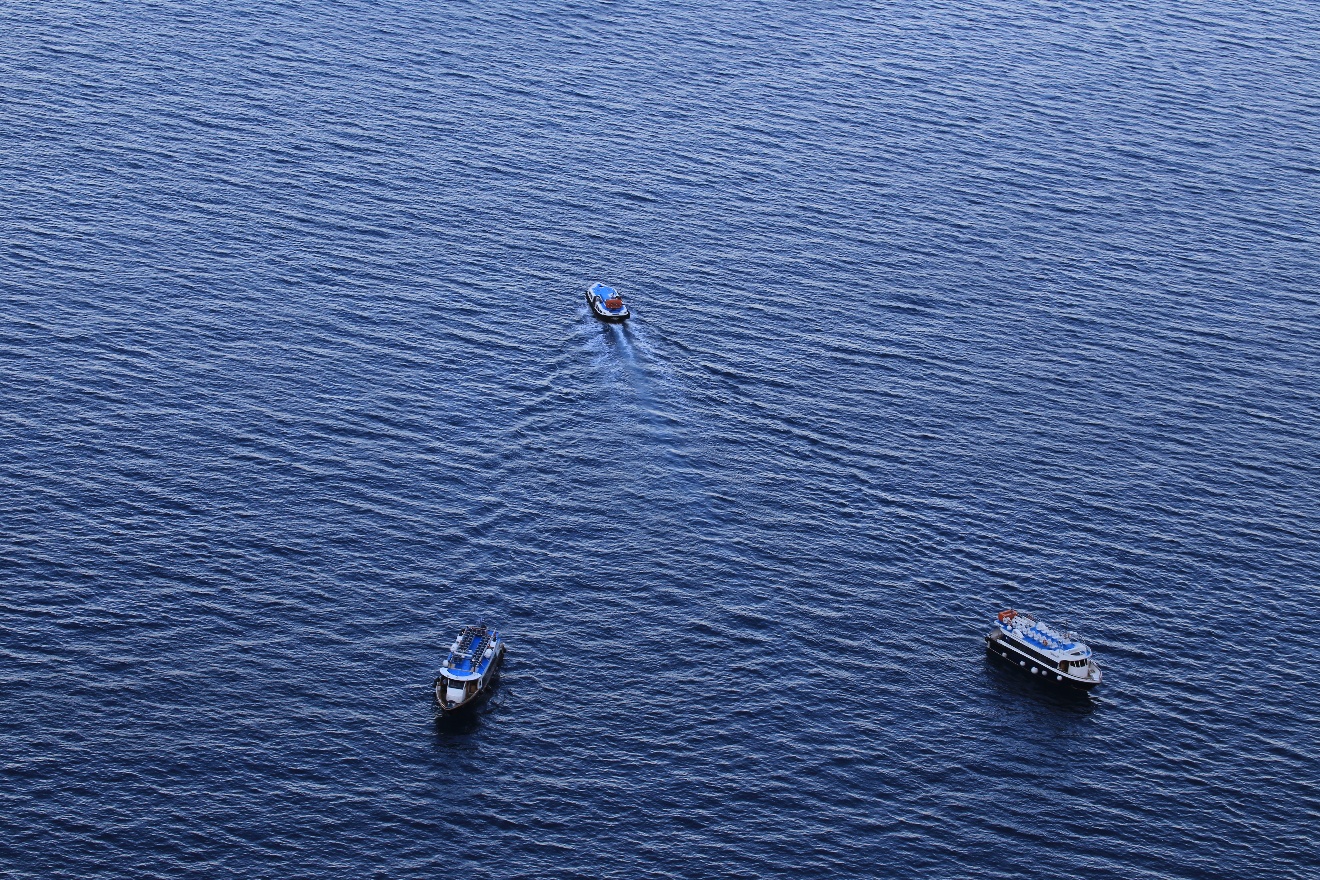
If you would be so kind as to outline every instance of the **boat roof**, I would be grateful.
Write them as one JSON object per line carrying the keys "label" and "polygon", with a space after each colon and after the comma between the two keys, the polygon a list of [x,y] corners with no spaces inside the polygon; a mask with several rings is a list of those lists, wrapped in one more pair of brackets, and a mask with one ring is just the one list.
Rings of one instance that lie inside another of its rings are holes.
{"label": "boat roof", "polygon": [[1078,657],[1086,657],[1092,655],[1089,646],[1077,640],[1075,634],[1063,632],[1037,620],[1029,614],[1015,612],[1014,616],[997,624],[1003,631],[1031,646],[1044,651]]}
{"label": "boat roof", "polygon": [[617,292],[614,288],[599,283],[595,283],[591,286],[591,290],[604,298],[611,298],[615,296]]}
{"label": "boat roof", "polygon": [[500,642],[500,636],[497,630],[483,624],[462,627],[452,645],[439,675],[446,678],[463,681],[478,678],[484,673],[493,658],[482,657],[485,649]]}

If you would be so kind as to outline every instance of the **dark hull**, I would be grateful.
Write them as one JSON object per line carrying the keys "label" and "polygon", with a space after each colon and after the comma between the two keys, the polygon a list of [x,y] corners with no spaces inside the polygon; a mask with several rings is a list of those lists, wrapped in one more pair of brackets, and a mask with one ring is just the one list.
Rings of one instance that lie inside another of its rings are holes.
{"label": "dark hull", "polygon": [[[1100,681],[1081,681],[1062,675],[1059,671],[1043,667],[1039,661],[1015,650],[1011,644],[986,638],[987,655],[992,659],[1017,670],[1027,677],[1040,681],[1050,686],[1076,692],[1089,692],[1099,685]],[[1038,672],[1031,672],[1034,667]]]}
{"label": "dark hull", "polygon": [[589,293],[586,296],[593,314],[598,319],[608,323],[621,323],[627,320],[630,316],[630,312],[625,308],[624,312],[620,314],[616,314],[606,311],[599,305],[600,302],[599,297]]}

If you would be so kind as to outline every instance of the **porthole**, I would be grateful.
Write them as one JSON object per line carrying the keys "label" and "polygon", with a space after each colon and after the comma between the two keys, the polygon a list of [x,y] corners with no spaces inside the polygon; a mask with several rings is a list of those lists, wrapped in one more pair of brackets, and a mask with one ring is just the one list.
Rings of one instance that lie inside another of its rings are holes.
{"label": "porthole", "polygon": [[1025,666],[1025,661],[1019,661],[1019,665],[1021,666]]}
{"label": "porthole", "polygon": [[1039,671],[1037,667],[1033,666],[1031,669],[1032,674],[1037,674]]}

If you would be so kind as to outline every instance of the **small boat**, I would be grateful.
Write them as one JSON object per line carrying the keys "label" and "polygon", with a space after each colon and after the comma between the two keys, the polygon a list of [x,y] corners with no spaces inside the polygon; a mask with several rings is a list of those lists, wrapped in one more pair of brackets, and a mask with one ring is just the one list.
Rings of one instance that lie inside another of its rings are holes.
{"label": "small boat", "polygon": [[607,322],[621,322],[626,320],[630,317],[630,313],[621,296],[615,288],[594,282],[586,292],[586,298],[595,316],[600,319]]}
{"label": "small boat", "polygon": [[500,664],[506,651],[502,636],[492,627],[481,623],[476,625],[463,627],[451,647],[443,667],[435,681],[435,698],[442,712],[448,714],[471,707],[489,692],[498,676]]}
{"label": "small boat", "polygon": [[1009,609],[998,613],[996,625],[986,637],[987,652],[1025,672],[1056,685],[1090,691],[1101,683],[1102,675],[1089,646],[1079,641],[1075,633],[1059,630],[1039,621],[1032,615]]}

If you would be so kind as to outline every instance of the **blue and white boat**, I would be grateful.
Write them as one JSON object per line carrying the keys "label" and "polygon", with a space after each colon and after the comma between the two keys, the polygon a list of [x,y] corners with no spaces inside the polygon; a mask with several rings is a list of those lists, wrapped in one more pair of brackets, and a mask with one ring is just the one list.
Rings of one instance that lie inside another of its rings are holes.
{"label": "blue and white boat", "polygon": [[621,296],[616,289],[599,283],[593,283],[586,292],[586,298],[595,316],[600,319],[607,322],[621,322],[626,320],[630,317],[630,313]]}
{"label": "blue and white boat", "polygon": [[1059,630],[1039,621],[1031,615],[1009,609],[998,613],[996,625],[986,637],[987,652],[1030,675],[1053,684],[1090,691],[1101,683],[1102,675],[1089,646],[1079,641],[1075,633]]}
{"label": "blue and white boat", "polygon": [[490,691],[498,677],[500,665],[505,652],[504,640],[495,628],[482,624],[463,627],[451,647],[443,667],[435,681],[435,699],[443,713],[452,713],[471,707]]}

